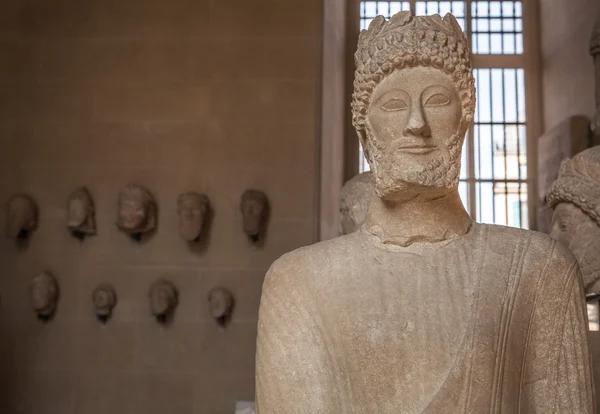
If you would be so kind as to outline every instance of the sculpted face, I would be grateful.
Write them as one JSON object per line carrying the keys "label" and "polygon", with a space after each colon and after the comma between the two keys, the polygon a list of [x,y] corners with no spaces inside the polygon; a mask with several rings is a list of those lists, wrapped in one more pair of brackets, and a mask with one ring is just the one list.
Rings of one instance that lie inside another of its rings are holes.
{"label": "sculpted face", "polygon": [[342,188],[340,193],[341,197],[340,202],[340,221],[342,234],[349,234],[357,230],[362,224],[366,216],[371,198],[374,193],[374,190],[371,176],[371,172],[364,172],[347,181]]}
{"label": "sculpted face", "polygon": [[154,229],[156,221],[156,202],[148,190],[140,186],[134,185],[130,185],[122,189],[119,195],[118,216],[117,224],[121,230],[133,235],[147,232]]}
{"label": "sculpted face", "polygon": [[152,314],[160,320],[165,320],[170,315],[177,305],[178,297],[176,288],[169,282],[165,280],[159,280],[152,285],[150,289],[149,300],[150,298],[150,306]]}
{"label": "sculpted face", "polygon": [[225,326],[229,320],[233,311],[234,299],[231,292],[224,288],[215,288],[209,292],[209,298],[210,312],[212,316],[220,326]]}
{"label": "sculpted face", "polygon": [[583,275],[584,285],[586,289],[592,286],[596,281],[600,279],[600,226],[591,217],[576,206],[567,202],[557,204],[554,211],[551,236],[555,238],[570,249],[578,261]]}
{"label": "sculpted face", "polygon": [[442,71],[429,67],[415,67],[395,71],[384,79],[374,90],[367,116],[366,129],[368,139],[372,144],[371,150],[372,168],[377,188],[384,199],[389,198],[408,184],[414,184],[425,187],[454,188],[458,177],[459,169],[454,166],[460,163],[460,146],[456,144],[464,139],[458,135],[462,114],[461,102],[452,79]]}
{"label": "sculpted face", "polygon": [[68,206],[67,227],[71,230],[74,235],[83,234],[94,234],[95,232],[94,205],[90,194],[85,188],[81,188],[72,193],[68,201]]}
{"label": "sculpted face", "polygon": [[15,239],[28,237],[29,233],[37,227],[37,206],[32,198],[23,194],[15,196],[9,201],[7,211],[7,222],[6,231],[7,237]]}
{"label": "sculpted face", "polygon": [[180,233],[183,239],[189,242],[197,241],[200,237],[208,208],[208,198],[204,195],[196,193],[187,193],[181,195],[178,200],[178,205],[179,225]]}
{"label": "sculpted face", "polygon": [[258,241],[264,229],[268,212],[268,205],[267,196],[262,192],[258,190],[248,190],[242,195],[241,208],[243,223],[243,229],[247,236],[254,242]]}
{"label": "sculpted face", "polygon": [[55,310],[58,297],[58,285],[55,279],[49,274],[44,272],[34,278],[31,285],[31,305],[35,312],[41,317],[48,317],[52,316]]}
{"label": "sculpted face", "polygon": [[102,320],[106,321],[111,314],[113,309],[116,305],[116,294],[114,290],[111,286],[105,285],[101,285],[96,288],[93,293],[93,303],[96,315]]}

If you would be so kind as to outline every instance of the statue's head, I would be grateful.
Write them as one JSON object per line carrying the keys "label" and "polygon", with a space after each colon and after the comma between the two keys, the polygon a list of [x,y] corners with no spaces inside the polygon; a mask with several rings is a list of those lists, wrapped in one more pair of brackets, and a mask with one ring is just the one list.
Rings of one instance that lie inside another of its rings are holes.
{"label": "statue's head", "polygon": [[100,321],[105,322],[110,318],[113,309],[116,305],[117,300],[116,293],[113,287],[106,284],[102,284],[95,288],[92,295],[94,310],[96,315]]}
{"label": "statue's head", "polygon": [[233,294],[225,288],[221,287],[218,287],[211,290],[208,296],[210,314],[215,320],[219,326],[225,327],[230,320],[233,312],[234,302]]}
{"label": "statue's head", "polygon": [[445,192],[458,187],[461,152],[465,134],[473,118],[475,105],[475,89],[467,40],[454,16],[447,14],[443,19],[438,15],[419,17],[405,11],[394,15],[388,22],[381,16],[375,17],[368,29],[361,32],[355,57],[356,68],[352,101],[353,124],[357,131],[373,175],[376,194],[384,200],[398,200],[415,193]]}
{"label": "statue's head", "polygon": [[7,208],[7,221],[6,234],[8,238],[16,239],[27,238],[32,231],[36,229],[37,226],[38,216],[37,206],[32,197],[24,194],[19,194],[14,196],[9,200]]}
{"label": "statue's head", "polygon": [[189,192],[180,195],[177,202],[178,206],[179,224],[180,233],[184,240],[191,242],[197,241],[200,237],[208,210],[209,206],[209,201],[206,195],[193,192]]}
{"label": "statue's head", "polygon": [[52,317],[56,309],[59,295],[59,288],[56,279],[48,272],[42,272],[33,278],[30,288],[30,295],[32,308],[40,319],[47,319]]}
{"label": "statue's head", "polygon": [[157,211],[156,202],[150,192],[144,187],[137,185],[128,185],[120,190],[118,201],[118,219],[117,224],[120,229],[132,235],[141,234],[151,231],[155,228],[157,219]]}
{"label": "statue's head", "polygon": [[265,193],[259,190],[249,189],[242,194],[240,206],[243,222],[243,230],[252,242],[257,242],[265,229],[269,206],[268,199]]}
{"label": "statue's head", "polygon": [[90,234],[95,234],[96,231],[94,211],[94,204],[91,196],[87,189],[83,187],[76,190],[69,196],[68,203],[67,227],[73,235],[79,237]]}
{"label": "statue's head", "polygon": [[596,281],[600,279],[600,145],[588,149],[575,155],[572,159],[566,159],[561,164],[557,180],[552,184],[547,195],[547,201],[554,211],[551,235],[569,248],[578,260],[583,276],[585,288],[589,287]]}
{"label": "statue's head", "polygon": [[343,234],[349,234],[357,230],[361,225],[365,219],[371,198],[374,193],[373,183],[372,181],[371,172],[367,171],[356,175],[345,183],[341,190],[340,211],[341,229]]}
{"label": "statue's head", "polygon": [[178,292],[175,286],[170,282],[163,279],[159,279],[150,286],[149,296],[151,313],[156,317],[159,322],[165,322],[175,309],[178,303]]}

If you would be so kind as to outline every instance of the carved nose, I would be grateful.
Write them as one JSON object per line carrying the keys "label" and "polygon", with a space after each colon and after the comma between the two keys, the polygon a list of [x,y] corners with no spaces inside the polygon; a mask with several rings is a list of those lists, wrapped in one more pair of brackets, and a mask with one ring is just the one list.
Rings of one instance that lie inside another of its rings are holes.
{"label": "carved nose", "polygon": [[411,116],[407,125],[404,131],[404,135],[409,135],[418,136],[426,138],[431,137],[431,130],[429,126],[425,120],[419,107],[418,109],[413,109]]}

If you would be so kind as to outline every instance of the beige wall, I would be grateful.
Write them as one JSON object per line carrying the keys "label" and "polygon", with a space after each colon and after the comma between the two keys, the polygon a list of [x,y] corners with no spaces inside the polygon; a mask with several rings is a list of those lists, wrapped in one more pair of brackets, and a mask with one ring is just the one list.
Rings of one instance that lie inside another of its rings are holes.
{"label": "beige wall", "polygon": [[540,0],[541,5],[540,9],[543,79],[543,94],[545,130],[549,129],[573,115],[585,115],[591,117],[595,111],[594,92],[593,60],[589,54],[589,42],[593,26],[597,17],[600,13],[600,2],[596,0]]}
{"label": "beige wall", "polygon": [[[283,253],[317,240],[319,98],[322,1],[313,0],[291,3],[266,0],[89,0],[6,0],[0,7],[0,214],[5,215],[5,202],[14,192],[28,192],[39,202],[41,221],[26,250],[0,237],[0,412],[40,414],[232,413],[236,399],[253,399],[255,335],[258,305],[263,276],[270,263]],[[157,196],[160,212],[158,232],[148,241],[138,246],[115,228],[116,192],[128,182],[144,184]],[[177,233],[176,196],[189,189],[207,193],[215,212],[209,240],[203,248],[189,250]],[[249,187],[261,188],[270,196],[272,211],[268,239],[263,249],[251,246],[242,232],[238,206],[240,194]],[[82,184],[88,187],[96,202],[98,235],[81,242],[71,238],[65,228],[65,203],[70,192]],[[51,270],[61,283],[61,299],[55,319],[46,326],[38,322],[28,304],[27,287],[31,278],[43,269]],[[161,327],[150,318],[146,294],[151,283],[159,277],[167,277],[180,289],[180,304],[172,326]],[[206,292],[220,284],[234,291],[238,301],[233,323],[220,333],[207,314]],[[92,317],[90,294],[100,281],[115,285],[119,302],[112,320],[104,327]]]}

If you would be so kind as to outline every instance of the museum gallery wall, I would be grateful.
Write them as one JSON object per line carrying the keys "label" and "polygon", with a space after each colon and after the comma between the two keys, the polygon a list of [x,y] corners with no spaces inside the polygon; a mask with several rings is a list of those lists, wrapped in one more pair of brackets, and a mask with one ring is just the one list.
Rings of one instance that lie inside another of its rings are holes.
{"label": "museum gallery wall", "polygon": [[[254,400],[254,360],[257,314],[262,281],[269,264],[285,252],[316,241],[317,119],[319,104],[321,2],[311,0],[290,6],[261,0],[220,2],[175,0],[167,2],[63,0],[51,3],[7,0],[0,7],[0,214],[0,413],[98,413],[233,413],[236,400]],[[117,226],[119,192],[130,183],[144,187],[152,196],[158,209],[155,229],[139,241]],[[24,244],[4,236],[10,198],[21,193],[31,197],[37,207],[37,225]],[[269,200],[269,218],[264,240],[255,244],[253,226],[244,227],[241,203],[245,190],[262,190]],[[210,207],[200,240],[180,227],[180,209],[189,202],[203,205],[204,198],[188,194],[205,195]],[[84,187],[93,201],[94,222],[68,222],[70,198],[86,201]],[[176,289],[176,306],[161,307],[161,300],[152,302],[152,286],[165,280]],[[42,305],[53,302],[51,279],[58,285],[55,310]],[[162,309],[172,309],[172,320],[157,324]],[[50,321],[39,320],[34,304],[42,314],[52,309]],[[41,287],[33,296],[33,284]]]}

